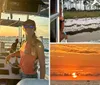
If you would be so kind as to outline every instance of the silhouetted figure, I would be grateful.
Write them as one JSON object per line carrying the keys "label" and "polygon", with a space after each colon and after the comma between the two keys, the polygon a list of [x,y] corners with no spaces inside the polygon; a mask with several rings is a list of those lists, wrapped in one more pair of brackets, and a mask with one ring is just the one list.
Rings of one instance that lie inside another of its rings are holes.
{"label": "silhouetted figure", "polygon": [[18,42],[19,42],[17,38],[14,43],[13,43],[11,47],[10,52],[11,53],[15,52],[17,47]]}

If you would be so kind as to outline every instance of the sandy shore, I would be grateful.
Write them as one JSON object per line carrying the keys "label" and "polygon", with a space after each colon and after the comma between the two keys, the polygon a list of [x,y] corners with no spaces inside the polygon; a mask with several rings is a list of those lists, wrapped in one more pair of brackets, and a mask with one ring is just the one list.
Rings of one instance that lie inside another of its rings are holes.
{"label": "sandy shore", "polygon": [[64,80],[66,81],[62,80],[57,80],[59,81],[55,80],[57,81],[51,81],[51,84],[49,85],[100,85],[100,81],[96,80],[89,80],[91,81],[87,80],[85,80],[81,81],[83,80],[77,81],[71,80],[73,81],[69,80],[68,81]]}
{"label": "sandy shore", "polygon": [[98,31],[90,32],[86,32],[73,35],[68,35],[68,42],[100,42],[100,30]]}

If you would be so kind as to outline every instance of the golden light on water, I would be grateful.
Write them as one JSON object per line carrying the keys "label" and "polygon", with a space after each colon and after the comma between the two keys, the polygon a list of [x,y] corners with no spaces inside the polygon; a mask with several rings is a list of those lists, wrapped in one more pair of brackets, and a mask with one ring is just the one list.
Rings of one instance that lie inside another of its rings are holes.
{"label": "golden light on water", "polygon": [[[100,71],[100,67],[99,69],[100,65],[100,44],[66,44],[68,45],[62,44],[64,45],[60,44],[52,44],[51,46],[50,44],[51,52],[50,50],[51,57],[50,55],[51,61],[50,60],[51,64],[51,73],[53,73],[53,71],[56,75],[56,71],[58,73],[64,73],[62,74],[66,73],[66,75],[62,76],[58,76],[60,77],[53,75],[51,75],[51,80],[100,80],[100,75],[99,77]],[[59,70],[62,69],[64,70]],[[60,64],[59,62],[60,60]]]}
{"label": "golden light on water", "polygon": [[73,74],[72,72],[72,77],[75,78],[77,78],[77,74],[74,72]]}

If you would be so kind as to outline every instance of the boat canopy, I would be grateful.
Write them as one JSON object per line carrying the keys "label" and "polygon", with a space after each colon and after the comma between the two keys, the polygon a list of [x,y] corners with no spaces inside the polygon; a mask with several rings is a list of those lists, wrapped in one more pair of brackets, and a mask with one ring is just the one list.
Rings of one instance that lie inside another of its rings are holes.
{"label": "boat canopy", "polygon": [[17,20],[19,21],[15,20],[11,20],[5,19],[1,19],[0,21],[0,25],[11,26],[17,27],[22,26],[23,21]]}

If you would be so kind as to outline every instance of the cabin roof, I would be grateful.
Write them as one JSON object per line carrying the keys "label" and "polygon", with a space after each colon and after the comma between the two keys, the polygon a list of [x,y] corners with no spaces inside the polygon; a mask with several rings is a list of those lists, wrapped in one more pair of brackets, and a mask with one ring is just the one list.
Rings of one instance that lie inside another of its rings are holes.
{"label": "cabin roof", "polygon": [[23,21],[18,21],[20,20],[16,21],[18,20],[11,20],[5,19],[1,19],[0,21],[0,25],[11,26],[18,27],[22,25]]}

